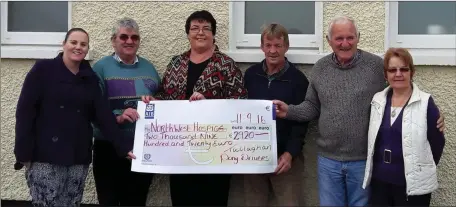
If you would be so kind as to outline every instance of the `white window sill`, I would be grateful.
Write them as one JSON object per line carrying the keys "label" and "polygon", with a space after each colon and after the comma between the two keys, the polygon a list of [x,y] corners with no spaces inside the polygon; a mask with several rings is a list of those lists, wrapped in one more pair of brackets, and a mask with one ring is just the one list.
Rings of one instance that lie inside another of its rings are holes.
{"label": "white window sill", "polygon": [[415,65],[425,65],[446,66],[456,66],[456,49],[408,49],[411,54]]}
{"label": "white window sill", "polygon": [[[20,59],[48,59],[55,58],[58,54],[63,49],[61,45],[52,46],[32,45],[1,45],[1,58]],[[86,56],[85,60],[93,60],[92,53],[90,50]]]}
{"label": "white window sill", "polygon": [[[413,59],[415,65],[422,65],[445,66],[456,66],[456,50],[448,50],[443,52],[439,51],[412,51],[411,52]],[[321,53],[317,51],[289,51],[286,55],[289,61],[296,64],[314,64],[321,58],[331,53],[329,52],[325,53]],[[237,62],[244,63],[257,63],[262,61],[265,57],[263,52],[259,49],[252,49],[229,51],[224,52]],[[383,57],[384,54],[377,54],[378,56]]]}

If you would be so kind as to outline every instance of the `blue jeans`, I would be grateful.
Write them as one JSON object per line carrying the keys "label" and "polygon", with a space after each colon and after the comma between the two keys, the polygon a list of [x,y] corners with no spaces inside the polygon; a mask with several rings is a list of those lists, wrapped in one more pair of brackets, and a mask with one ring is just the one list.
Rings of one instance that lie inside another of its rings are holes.
{"label": "blue jeans", "polygon": [[320,206],[367,206],[369,198],[369,189],[363,189],[362,187],[365,171],[366,161],[347,161],[343,162],[334,160],[320,156],[318,156],[318,180],[319,190]]}

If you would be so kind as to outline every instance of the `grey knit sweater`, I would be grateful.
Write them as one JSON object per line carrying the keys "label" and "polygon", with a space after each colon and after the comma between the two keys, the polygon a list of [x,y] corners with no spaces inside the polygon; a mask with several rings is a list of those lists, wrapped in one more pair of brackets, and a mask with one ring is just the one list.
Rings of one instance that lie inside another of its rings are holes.
{"label": "grey knit sweater", "polygon": [[309,121],[318,118],[319,131],[321,136],[315,139],[321,156],[340,161],[348,161],[365,160],[367,157],[367,139],[370,111],[370,104],[374,95],[385,88],[385,81],[383,73],[383,62],[382,58],[373,54],[360,50],[360,55],[358,59],[347,68],[340,68],[329,54],[317,61],[312,70],[308,89],[305,100],[299,105],[290,105],[287,115],[287,119],[302,121]]}

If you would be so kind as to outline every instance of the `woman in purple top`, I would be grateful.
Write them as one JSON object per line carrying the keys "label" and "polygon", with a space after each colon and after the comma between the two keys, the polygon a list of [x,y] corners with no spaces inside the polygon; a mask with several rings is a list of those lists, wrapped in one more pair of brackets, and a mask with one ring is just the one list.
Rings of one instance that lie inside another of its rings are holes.
{"label": "woman in purple top", "polygon": [[436,167],[439,162],[445,143],[444,135],[435,125],[439,116],[439,111],[431,95],[420,90],[412,81],[415,70],[412,57],[406,49],[400,48],[390,48],[384,56],[384,73],[389,85],[386,89],[373,96],[368,137],[368,154],[363,189],[370,185],[371,191],[370,205],[378,206],[429,206],[432,192],[438,188]]}

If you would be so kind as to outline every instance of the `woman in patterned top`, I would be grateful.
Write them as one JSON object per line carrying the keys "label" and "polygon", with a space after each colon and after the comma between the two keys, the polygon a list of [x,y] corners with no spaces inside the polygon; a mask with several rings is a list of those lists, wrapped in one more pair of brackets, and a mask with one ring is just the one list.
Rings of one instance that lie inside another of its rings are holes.
{"label": "woman in patterned top", "polygon": [[[216,22],[212,14],[204,10],[195,12],[188,17],[185,26],[185,30],[190,43],[190,49],[182,54],[173,57],[166,70],[163,76],[161,86],[155,96],[143,96],[142,100],[147,103],[152,100],[190,100],[213,99],[237,99],[246,98],[247,92],[244,88],[244,82],[242,73],[236,65],[233,59],[221,52],[215,44]],[[229,186],[231,175],[225,174],[194,174],[190,175],[178,174],[170,176],[171,197],[173,206],[227,206],[229,190]]]}

